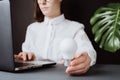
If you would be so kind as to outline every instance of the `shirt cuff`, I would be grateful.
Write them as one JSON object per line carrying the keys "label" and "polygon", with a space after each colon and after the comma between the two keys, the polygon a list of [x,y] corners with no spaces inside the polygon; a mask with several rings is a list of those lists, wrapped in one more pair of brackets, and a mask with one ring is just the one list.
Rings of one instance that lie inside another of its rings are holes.
{"label": "shirt cuff", "polygon": [[90,66],[91,66],[95,65],[96,61],[96,56],[97,58],[96,53],[95,51],[88,51],[88,54],[91,59]]}

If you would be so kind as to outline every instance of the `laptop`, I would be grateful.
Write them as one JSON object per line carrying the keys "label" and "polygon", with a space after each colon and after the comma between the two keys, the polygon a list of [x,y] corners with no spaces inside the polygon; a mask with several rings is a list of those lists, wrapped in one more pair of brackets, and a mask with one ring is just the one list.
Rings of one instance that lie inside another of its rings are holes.
{"label": "laptop", "polygon": [[53,65],[57,64],[53,61],[49,60],[45,60],[31,61],[25,61],[25,62],[18,60],[14,60],[13,48],[12,33],[11,21],[10,12],[10,5],[9,0],[0,0],[0,70],[5,71],[18,71],[28,69],[34,68],[38,68],[44,66]]}

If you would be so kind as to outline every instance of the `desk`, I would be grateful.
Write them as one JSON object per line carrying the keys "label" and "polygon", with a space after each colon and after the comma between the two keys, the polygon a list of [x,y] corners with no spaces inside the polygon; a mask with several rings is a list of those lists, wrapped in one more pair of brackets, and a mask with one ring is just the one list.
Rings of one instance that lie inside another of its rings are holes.
{"label": "desk", "polygon": [[65,69],[67,68],[62,65],[57,65],[50,67],[45,67],[43,68],[30,70],[22,72],[13,73],[0,71],[0,80],[120,80],[120,65],[99,65],[101,64],[97,65],[99,64],[96,65],[89,70],[87,74],[78,76],[70,76],[65,73]]}

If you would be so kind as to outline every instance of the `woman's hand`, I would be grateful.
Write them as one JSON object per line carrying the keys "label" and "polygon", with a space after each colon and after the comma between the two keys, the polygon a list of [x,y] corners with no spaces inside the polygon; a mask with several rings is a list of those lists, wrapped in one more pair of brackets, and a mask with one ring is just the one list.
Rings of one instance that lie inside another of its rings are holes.
{"label": "woman's hand", "polygon": [[17,55],[14,55],[15,60],[16,59],[19,59],[25,61],[30,60],[28,61],[33,60],[35,59],[35,57],[34,53],[28,52],[21,52]]}
{"label": "woman's hand", "polygon": [[68,66],[67,70],[66,68],[66,73],[70,75],[78,75],[86,73],[90,67],[90,64],[91,60],[87,53],[85,51],[84,53],[75,55],[74,59],[71,61],[70,66]]}

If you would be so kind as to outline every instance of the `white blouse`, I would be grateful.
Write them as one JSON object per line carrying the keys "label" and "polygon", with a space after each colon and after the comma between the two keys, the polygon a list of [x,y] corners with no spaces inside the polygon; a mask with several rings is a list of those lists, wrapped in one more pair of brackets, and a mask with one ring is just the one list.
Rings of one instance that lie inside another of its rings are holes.
{"label": "white blouse", "polygon": [[60,43],[63,39],[68,38],[73,38],[77,43],[78,48],[76,52],[76,54],[79,54],[86,51],[87,52],[91,59],[91,64],[90,64],[91,66],[95,64],[96,60],[96,53],[93,47],[84,30],[84,25],[80,23],[73,21],[72,21],[65,19],[64,15],[61,15],[57,17],[52,19],[49,19],[45,17],[43,22],[39,23],[41,22],[35,22],[29,25],[27,29],[25,42],[23,43],[22,47],[22,51],[27,52],[33,52],[36,56],[36,58],[40,58],[49,59],[53,60],[59,63],[59,59],[61,58],[59,48]]}

